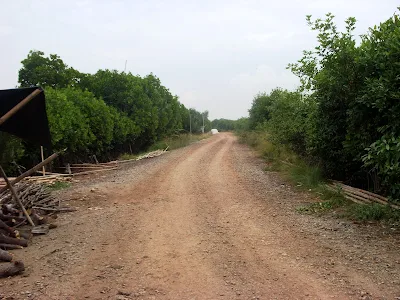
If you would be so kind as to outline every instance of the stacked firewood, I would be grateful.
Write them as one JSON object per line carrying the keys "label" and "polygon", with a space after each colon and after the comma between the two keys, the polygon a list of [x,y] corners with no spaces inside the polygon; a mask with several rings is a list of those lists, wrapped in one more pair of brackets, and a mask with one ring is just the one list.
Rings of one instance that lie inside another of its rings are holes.
{"label": "stacked firewood", "polygon": [[[39,176],[28,176],[22,179],[21,181],[26,181],[34,183],[38,183],[53,184],[57,182],[61,182],[71,181],[72,177],[72,175],[68,174],[58,174],[50,173],[52,174],[48,174]],[[0,189],[5,188],[7,185],[4,179],[0,177]],[[10,177],[8,178],[11,182],[12,181],[16,178],[14,177]]]}
{"label": "stacked firewood", "polygon": [[[31,213],[34,211],[42,211],[41,215],[46,213],[44,212],[52,212],[69,211],[72,209],[68,207],[62,207],[60,200],[56,199],[51,193],[48,187],[40,183],[20,182],[15,185],[14,188],[18,195],[22,203],[26,209],[31,211]],[[16,211],[18,206],[16,205],[10,192],[7,190],[0,194],[0,204],[4,207],[11,207],[14,212]]]}
{"label": "stacked firewood", "polygon": [[[18,196],[28,215],[24,214],[20,207],[16,202],[9,190],[0,193],[0,261],[9,263],[0,263],[0,277],[9,276],[17,274],[24,270],[24,266],[22,262],[18,261],[13,262],[13,256],[5,250],[16,249],[20,249],[27,246],[33,234],[46,234],[50,229],[56,227],[53,222],[56,217],[56,213],[62,211],[73,211],[73,208],[61,206],[61,202],[53,196],[47,187],[39,183],[21,182],[14,185],[14,189]],[[28,225],[32,224],[28,221],[28,216],[34,224],[33,228]]]}

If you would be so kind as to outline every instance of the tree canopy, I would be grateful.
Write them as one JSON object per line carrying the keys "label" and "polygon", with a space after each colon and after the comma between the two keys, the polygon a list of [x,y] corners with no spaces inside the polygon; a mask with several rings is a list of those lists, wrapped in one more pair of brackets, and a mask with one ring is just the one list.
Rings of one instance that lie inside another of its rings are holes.
{"label": "tree canopy", "polygon": [[[204,115],[206,127],[210,128],[207,111],[202,113],[192,108],[188,109],[180,102],[178,97],[169,91],[153,73],[144,77],[114,70],[99,70],[93,74],[82,73],[66,64],[58,55],[54,54],[47,56],[42,51],[30,51],[27,57],[21,61],[22,67],[19,71],[19,82],[21,87],[40,86],[45,90],[47,110],[53,146],[57,150],[67,148],[67,156],[79,160],[86,160],[87,156],[95,154],[99,158],[108,158],[112,155],[132,149],[138,151],[142,150],[159,140],[176,133],[190,130],[190,118],[193,133],[201,132]],[[2,134],[4,142],[0,150],[1,161],[18,161],[22,156],[29,157],[35,156],[33,148],[12,138]]]}
{"label": "tree canopy", "polygon": [[318,162],[322,167],[327,177],[354,183],[370,189],[369,182],[373,182],[373,189],[378,192],[386,193],[394,199],[400,199],[400,151],[400,67],[400,25],[398,12],[386,21],[372,28],[361,38],[361,42],[357,44],[354,34],[356,22],[355,18],[346,19],[344,32],[339,32],[332,14],[327,14],[325,19],[317,19],[313,21],[311,16],[307,16],[307,22],[311,29],[317,33],[318,44],[314,49],[304,52],[303,58],[287,67],[300,78],[301,84],[299,91],[293,92],[277,89],[268,94],[262,93],[257,95],[250,110],[249,124],[251,129],[266,128],[275,142],[285,144],[303,156]]}

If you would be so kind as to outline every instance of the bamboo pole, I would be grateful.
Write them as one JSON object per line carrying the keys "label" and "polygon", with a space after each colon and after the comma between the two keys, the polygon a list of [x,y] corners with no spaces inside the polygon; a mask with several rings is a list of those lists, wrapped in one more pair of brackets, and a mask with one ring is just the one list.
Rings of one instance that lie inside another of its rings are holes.
{"label": "bamboo pole", "polygon": [[[41,159],[43,163],[44,160],[44,153],[43,146],[39,147],[41,148]],[[43,164],[42,171],[44,173],[42,173],[44,177],[46,174],[45,166]]]}
{"label": "bamboo pole", "polygon": [[[49,163],[59,156],[59,153],[55,153],[53,154],[42,162],[38,164],[29,170],[25,172],[16,178],[10,183],[13,185],[14,185],[19,182],[26,177],[29,176],[37,171],[43,166]],[[0,188],[0,193],[5,192],[3,191],[7,190],[7,186]]]}
{"label": "bamboo pole", "polygon": [[384,201],[388,201],[386,200],[388,199],[383,196],[373,193],[369,191],[364,190],[350,186],[343,184],[342,182],[333,180],[332,182],[339,185],[339,186],[343,186],[351,189],[357,191],[367,194],[373,197],[378,198]]}
{"label": "bamboo pole", "polygon": [[116,170],[119,168],[117,167],[113,168],[109,168],[96,170],[86,171],[75,173],[70,174],[73,176],[86,175],[94,173],[103,172],[103,171]]}
{"label": "bamboo pole", "polygon": [[327,186],[337,191],[338,188],[341,189],[346,196],[352,198],[350,197],[356,198],[359,200],[369,203],[373,202],[378,203],[384,205],[388,205],[393,208],[398,209],[400,209],[400,206],[392,203],[388,201],[385,197],[360,189],[345,185],[339,182],[335,181],[331,184]]}
{"label": "bamboo pole", "polygon": [[29,215],[21,201],[18,196],[14,188],[8,179],[2,167],[0,165],[0,171],[1,175],[4,179],[6,181],[7,185],[11,192],[15,200],[21,208],[29,223],[34,227],[35,225]]}
{"label": "bamboo pole", "polygon": [[379,200],[383,202],[383,204],[387,204],[386,202],[379,199],[371,196],[367,194],[357,191],[355,191],[351,189],[346,186],[337,184],[333,184],[332,187],[341,189],[344,193],[361,197],[369,201],[375,201]]}
{"label": "bamboo pole", "polygon": [[43,91],[40,89],[36,89],[29,95],[20,102],[4,115],[0,118],[0,126],[5,122],[11,117],[28,103],[36,96]]}

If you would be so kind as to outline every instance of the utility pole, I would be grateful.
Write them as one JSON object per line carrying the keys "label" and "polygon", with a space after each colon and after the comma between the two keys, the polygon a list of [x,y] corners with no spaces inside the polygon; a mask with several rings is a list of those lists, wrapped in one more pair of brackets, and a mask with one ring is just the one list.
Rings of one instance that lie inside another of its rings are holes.
{"label": "utility pole", "polygon": [[203,124],[202,129],[202,130],[203,135],[205,130],[204,119],[204,112],[202,115]]}
{"label": "utility pole", "polygon": [[125,62],[124,74],[126,71],[127,63],[127,59]]}
{"label": "utility pole", "polygon": [[189,109],[189,113],[190,125],[190,134],[192,134],[192,130],[191,121],[191,114]]}

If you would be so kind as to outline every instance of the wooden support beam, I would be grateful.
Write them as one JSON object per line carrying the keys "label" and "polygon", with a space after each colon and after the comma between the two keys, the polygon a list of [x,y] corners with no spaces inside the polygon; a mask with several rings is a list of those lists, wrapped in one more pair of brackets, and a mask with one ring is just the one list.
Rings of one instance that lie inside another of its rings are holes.
{"label": "wooden support beam", "polygon": [[[37,171],[43,166],[49,163],[58,157],[59,153],[55,153],[53,154],[42,162],[38,164],[29,170],[25,172],[16,178],[12,181],[11,180],[11,185],[14,185],[19,182],[26,177],[31,175]],[[5,187],[1,188],[0,189],[0,194],[6,190],[7,190],[7,184]]]}
{"label": "wooden support beam", "polygon": [[28,103],[36,96],[42,92],[42,90],[40,89],[36,89],[29,95],[20,102],[4,115],[1,117],[0,118],[0,126],[4,123],[11,117]]}
{"label": "wooden support beam", "polygon": [[[43,163],[44,160],[44,151],[43,146],[40,147],[41,151],[41,159]],[[46,174],[45,168],[44,164],[42,168],[43,176],[47,175]]]}

